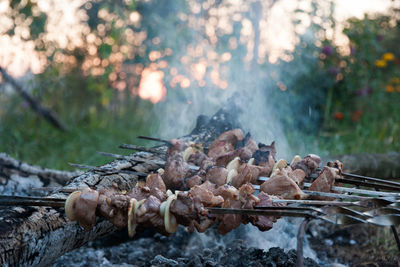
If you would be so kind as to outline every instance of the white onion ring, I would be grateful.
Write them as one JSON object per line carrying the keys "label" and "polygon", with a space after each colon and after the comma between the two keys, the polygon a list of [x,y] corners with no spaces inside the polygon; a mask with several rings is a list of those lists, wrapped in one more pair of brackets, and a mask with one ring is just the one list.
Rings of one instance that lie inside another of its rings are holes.
{"label": "white onion ring", "polygon": [[255,165],[255,158],[251,158],[250,160],[249,158],[248,165]]}
{"label": "white onion ring", "polygon": [[228,173],[226,181],[226,184],[229,184],[231,182],[232,178],[236,176],[237,174],[238,176],[238,173],[236,169],[231,169]]}
{"label": "white onion ring", "polygon": [[190,146],[184,150],[183,154],[183,158],[185,162],[187,162],[192,154],[194,154],[196,150],[192,147]]}
{"label": "white onion ring", "polygon": [[138,201],[134,198],[130,199],[128,211],[128,233],[129,237],[133,237],[135,235],[136,231],[137,224],[136,219],[136,213],[139,207],[144,203],[145,199]]}
{"label": "white onion ring", "polygon": [[302,159],[299,155],[295,155],[292,160],[290,164],[291,166],[296,163],[302,160]]}
{"label": "white onion ring", "polygon": [[164,221],[166,232],[171,233],[171,234],[176,232],[178,227],[175,216],[171,214],[170,210],[170,206],[173,200],[174,200],[178,197],[175,195],[170,195],[166,201],[166,203],[164,215]]}
{"label": "white onion ring", "polygon": [[274,173],[278,170],[283,169],[286,167],[287,167],[287,164],[286,160],[282,159],[278,160],[274,165],[272,171],[272,173]]}
{"label": "white onion ring", "polygon": [[68,197],[65,202],[65,207],[64,205],[66,217],[71,221],[76,221],[78,218],[76,216],[74,203],[81,197],[81,191],[73,191]]}
{"label": "white onion ring", "polygon": [[228,163],[226,168],[228,171],[228,172],[234,169],[237,170],[238,170],[238,169],[240,165],[240,158],[238,157],[236,157]]}

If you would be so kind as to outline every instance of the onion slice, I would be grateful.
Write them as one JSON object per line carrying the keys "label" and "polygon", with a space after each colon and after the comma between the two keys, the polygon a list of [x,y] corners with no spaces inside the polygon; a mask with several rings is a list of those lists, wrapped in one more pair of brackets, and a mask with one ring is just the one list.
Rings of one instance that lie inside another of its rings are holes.
{"label": "onion slice", "polygon": [[295,155],[290,164],[290,166],[291,166],[296,163],[302,160],[302,159],[299,155]]}
{"label": "onion slice", "polygon": [[[166,201],[164,215],[164,221],[166,232],[171,233],[171,234],[176,232],[178,227],[178,225],[175,217],[170,211],[170,206],[173,200],[174,200],[178,197],[175,195],[170,195]],[[160,209],[161,211],[161,206]]]}
{"label": "onion slice", "polygon": [[81,196],[81,191],[73,191],[68,197],[65,202],[65,207],[64,205],[66,217],[71,221],[75,221],[78,219],[76,215],[75,208],[75,203]]}
{"label": "onion slice", "polygon": [[136,219],[136,213],[139,207],[144,203],[145,199],[138,201],[134,198],[130,199],[128,211],[128,233],[129,237],[133,237],[135,235],[136,231],[137,224]]}
{"label": "onion slice", "polygon": [[234,170],[238,170],[239,167],[241,162],[240,163],[240,159],[239,157],[235,157],[232,161],[229,162],[226,168],[228,171],[228,172],[234,169]]}
{"label": "onion slice", "polygon": [[[272,174],[274,174],[279,170],[283,169],[288,166],[287,165],[287,164],[286,160],[282,159],[281,159],[275,163],[272,170]],[[274,175],[270,175],[272,176]]]}
{"label": "onion slice", "polygon": [[236,176],[237,174],[238,176],[238,173],[236,169],[231,169],[228,173],[226,181],[226,184],[229,184],[231,182],[232,178]]}

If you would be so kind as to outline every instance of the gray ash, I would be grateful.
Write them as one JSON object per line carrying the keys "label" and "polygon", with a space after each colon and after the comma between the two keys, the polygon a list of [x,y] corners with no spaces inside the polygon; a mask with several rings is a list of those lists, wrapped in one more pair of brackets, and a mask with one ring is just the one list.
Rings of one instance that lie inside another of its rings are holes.
{"label": "gray ash", "polygon": [[[202,239],[200,234],[189,234],[182,226],[178,231],[169,237],[166,237],[151,231],[143,231],[141,235],[130,241],[118,244],[114,243],[122,240],[126,240],[127,233],[122,231],[110,237],[93,242],[84,247],[73,251],[62,256],[55,262],[53,266],[90,266],[96,267],[103,266],[295,266],[297,257],[295,250],[290,250],[286,253],[283,249],[276,247],[272,248],[267,251],[249,246],[245,239],[236,239],[235,237],[246,238],[239,230],[229,242],[219,236],[215,229],[211,229],[207,235],[210,238]],[[309,258],[305,258],[305,266],[319,266],[316,262]]]}

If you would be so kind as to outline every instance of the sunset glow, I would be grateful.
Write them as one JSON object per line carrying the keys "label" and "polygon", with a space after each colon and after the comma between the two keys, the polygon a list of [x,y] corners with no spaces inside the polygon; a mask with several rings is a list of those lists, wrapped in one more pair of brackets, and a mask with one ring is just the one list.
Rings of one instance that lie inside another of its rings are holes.
{"label": "sunset glow", "polygon": [[141,76],[138,93],[141,98],[150,100],[152,103],[156,103],[162,100],[166,95],[166,89],[163,82],[164,74],[162,71],[157,70],[153,70],[149,68],[145,68],[142,73]]}

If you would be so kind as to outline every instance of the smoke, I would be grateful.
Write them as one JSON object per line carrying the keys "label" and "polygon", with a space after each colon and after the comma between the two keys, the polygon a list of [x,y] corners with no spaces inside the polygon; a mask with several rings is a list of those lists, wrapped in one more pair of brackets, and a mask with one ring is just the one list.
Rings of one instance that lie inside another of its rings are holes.
{"label": "smoke", "polygon": [[[173,47],[174,54],[168,58],[170,68],[165,78],[167,91],[167,95],[165,100],[155,105],[155,110],[159,120],[157,137],[171,138],[187,134],[194,128],[197,117],[202,114],[211,116],[220,108],[234,104],[238,106],[241,111],[236,115],[241,126],[246,132],[250,132],[255,140],[268,144],[275,140],[279,158],[290,159],[293,155],[280,120],[280,111],[289,109],[292,107],[283,107],[276,109],[279,104],[274,91],[287,90],[284,86],[277,84],[280,71],[279,66],[268,63],[268,46],[262,31],[267,30],[270,22],[266,16],[270,14],[274,1],[229,1],[225,3],[215,3],[215,1],[204,1],[199,2],[190,0],[186,2],[189,12],[184,16],[179,13],[175,16],[183,20],[190,29],[190,34],[184,35],[179,35],[179,30],[166,23],[161,33],[176,41]],[[261,233],[255,227],[243,226],[224,237],[223,243],[239,233],[245,233],[243,237],[252,245],[263,249],[267,249],[277,246],[287,250],[296,248],[296,238],[299,220],[292,220],[280,219],[269,232]],[[210,241],[207,233],[192,238],[194,242],[202,239],[205,243]],[[306,256],[316,258],[315,254],[306,243],[304,250]],[[197,64],[204,64],[206,69],[196,68]]]}
{"label": "smoke", "polygon": [[[167,92],[166,100],[155,105],[156,112],[159,116],[160,122],[158,135],[164,138],[169,138],[184,135],[194,128],[197,116],[201,114],[211,116],[219,109],[227,105],[232,105],[233,100],[241,112],[236,115],[244,130],[250,132],[257,141],[267,143],[275,141],[278,148],[278,156],[288,158],[293,154],[288,144],[277,113],[274,109],[276,104],[272,97],[271,90],[279,90],[270,74],[276,71],[276,67],[268,63],[268,52],[261,53],[268,43],[262,31],[268,29],[269,22],[266,17],[271,11],[273,1],[255,1],[251,2],[241,1],[227,1],[227,3],[215,3],[215,1],[203,1],[199,2],[190,0],[186,2],[189,12],[184,16],[180,15],[188,25],[191,34],[180,36],[175,28],[163,25],[162,33],[173,39],[179,39],[173,49],[174,53],[168,60],[171,70],[165,77]],[[183,79],[189,79],[190,87],[182,86]],[[200,65],[204,66],[206,70],[196,67]],[[261,24],[266,27],[260,28]]]}

